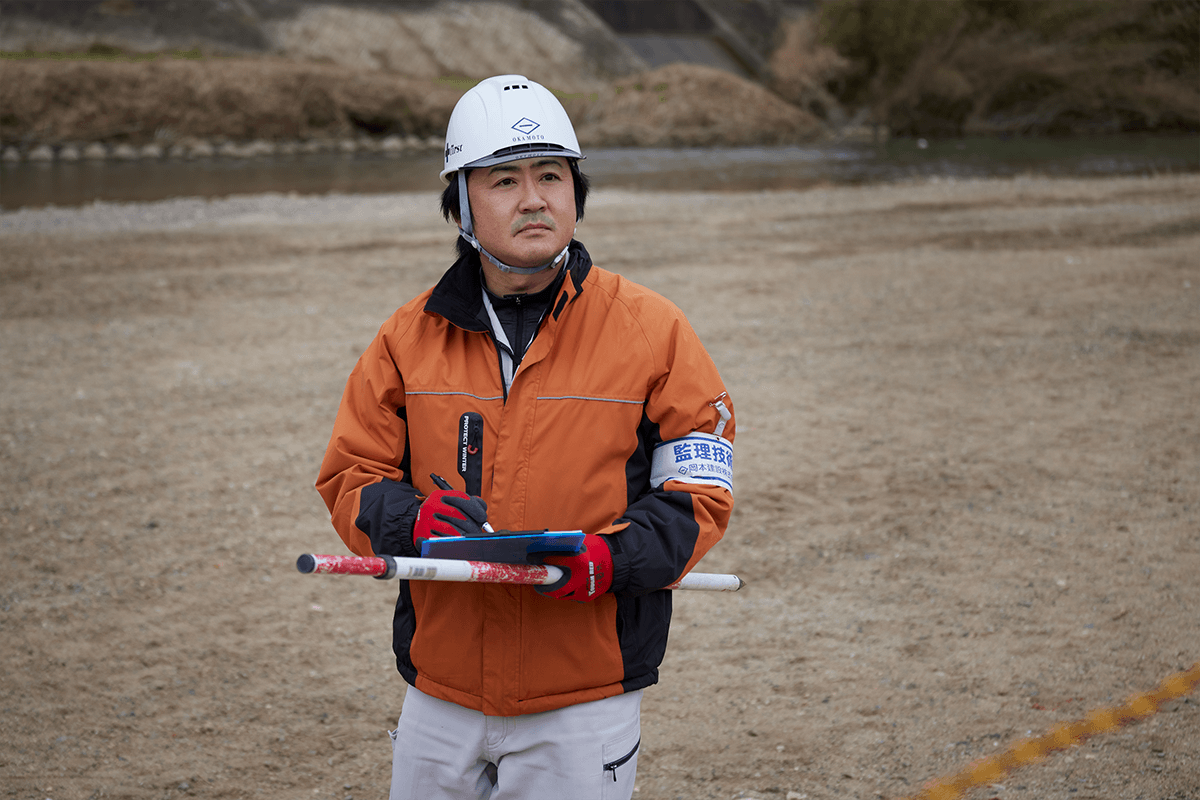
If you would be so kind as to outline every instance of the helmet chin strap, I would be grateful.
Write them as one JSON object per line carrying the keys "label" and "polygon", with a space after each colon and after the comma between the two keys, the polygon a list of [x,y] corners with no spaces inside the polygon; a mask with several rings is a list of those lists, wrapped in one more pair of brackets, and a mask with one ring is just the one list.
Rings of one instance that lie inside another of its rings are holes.
{"label": "helmet chin strap", "polygon": [[512,266],[502,262],[484,248],[474,236],[466,182],[466,170],[458,170],[457,175],[459,191],[460,221],[459,230],[460,236],[498,268],[501,272],[522,275],[533,275],[551,267],[560,262],[566,255],[569,249],[569,244],[551,260],[541,265],[529,268]]}

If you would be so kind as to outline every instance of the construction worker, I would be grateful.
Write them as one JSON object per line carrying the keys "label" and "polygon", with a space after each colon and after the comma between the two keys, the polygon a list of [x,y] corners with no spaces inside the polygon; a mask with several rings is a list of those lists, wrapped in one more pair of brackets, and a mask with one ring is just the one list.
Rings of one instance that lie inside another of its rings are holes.
{"label": "construction worker", "polygon": [[386,321],[349,376],[317,483],[338,532],[353,553],[415,557],[430,536],[482,536],[489,530],[579,530],[586,533],[579,553],[543,557],[565,571],[561,582],[543,587],[467,583],[401,582],[393,622],[397,669],[408,684],[393,742],[392,800],[451,798],[631,798],[636,771],[642,691],[656,682],[668,639],[672,593],[663,589],[685,575],[723,535],[732,510],[733,406],[716,368],[682,312],[664,297],[597,266],[574,234],[589,192],[576,135],[564,108],[546,88],[516,74],[486,79],[463,95],[448,122],[442,212],[459,226],[458,258],[435,286],[410,301]]}

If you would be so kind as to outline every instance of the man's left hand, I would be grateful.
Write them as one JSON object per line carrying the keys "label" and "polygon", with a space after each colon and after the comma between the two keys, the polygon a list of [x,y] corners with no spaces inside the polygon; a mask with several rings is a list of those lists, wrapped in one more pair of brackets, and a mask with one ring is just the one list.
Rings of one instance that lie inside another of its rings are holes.
{"label": "man's left hand", "polygon": [[613,562],[610,548],[603,537],[595,534],[586,534],[580,553],[568,556],[558,555],[546,556],[541,563],[559,566],[564,572],[563,578],[554,584],[534,587],[540,594],[557,599],[567,599],[579,602],[591,602],[610,588],[613,577]]}

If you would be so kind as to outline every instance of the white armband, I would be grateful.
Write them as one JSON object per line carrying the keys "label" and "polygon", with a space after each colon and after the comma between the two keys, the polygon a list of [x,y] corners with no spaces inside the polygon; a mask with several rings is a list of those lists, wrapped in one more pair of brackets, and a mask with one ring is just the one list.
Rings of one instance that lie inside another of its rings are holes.
{"label": "white armband", "polygon": [[686,436],[658,444],[653,453],[650,482],[652,488],[659,489],[668,480],[676,480],[687,483],[719,485],[732,492],[732,446],[726,439],[713,434],[696,432]]}

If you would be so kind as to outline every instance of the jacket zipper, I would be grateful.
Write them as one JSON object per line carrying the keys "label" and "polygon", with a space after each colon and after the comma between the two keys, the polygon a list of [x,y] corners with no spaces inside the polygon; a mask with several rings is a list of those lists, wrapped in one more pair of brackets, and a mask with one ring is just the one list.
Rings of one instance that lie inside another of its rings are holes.
{"label": "jacket zipper", "polygon": [[617,781],[616,771],[618,767],[622,766],[632,759],[637,752],[640,746],[640,737],[638,741],[635,745],[629,752],[622,757],[616,760],[603,765],[603,771],[611,771],[613,775],[613,782]]}

